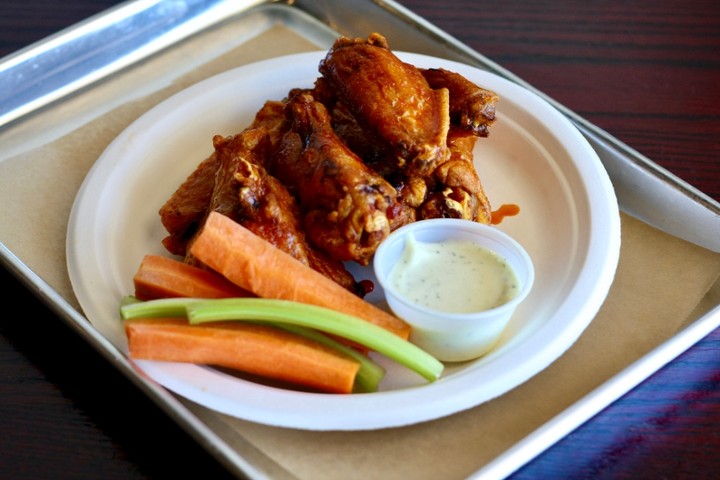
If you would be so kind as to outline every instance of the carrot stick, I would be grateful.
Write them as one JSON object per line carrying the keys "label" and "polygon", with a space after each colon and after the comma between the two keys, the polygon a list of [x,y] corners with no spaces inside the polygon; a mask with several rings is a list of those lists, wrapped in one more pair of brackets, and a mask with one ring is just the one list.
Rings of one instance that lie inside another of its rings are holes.
{"label": "carrot stick", "polygon": [[[288,326],[319,331],[336,337],[340,340],[348,340],[364,347],[369,351],[375,351],[413,370],[428,380],[433,381],[440,377],[445,366],[431,355],[412,343],[375,324],[330,308],[284,300],[252,297],[246,298],[212,299],[182,298],[169,298],[141,302],[128,298],[124,299],[120,308],[120,315],[125,320],[148,318],[186,317],[192,326],[207,323],[238,321],[242,322],[267,323],[282,327]],[[375,376],[371,370],[377,370],[371,367],[366,373]]]}
{"label": "carrot stick", "polygon": [[317,391],[329,393],[351,393],[360,363],[324,345],[288,331],[250,323],[229,324],[221,323],[210,323],[199,326],[189,325],[186,319],[176,318],[142,318],[125,321],[124,325],[129,344],[130,357],[136,359],[181,362],[219,366],[290,383]]}
{"label": "carrot stick", "polygon": [[215,272],[209,271],[171,258],[158,255],[145,255],[136,273],[133,278],[136,297],[142,300],[147,300],[161,298],[187,297],[210,298],[245,297],[252,295]]}
{"label": "carrot stick", "polygon": [[380,326],[405,339],[409,337],[410,327],[406,322],[380,309],[351,293],[333,281],[300,262],[231,219],[217,212],[211,212],[189,250],[193,256],[237,285],[261,297],[288,300],[330,308],[363,319]]}

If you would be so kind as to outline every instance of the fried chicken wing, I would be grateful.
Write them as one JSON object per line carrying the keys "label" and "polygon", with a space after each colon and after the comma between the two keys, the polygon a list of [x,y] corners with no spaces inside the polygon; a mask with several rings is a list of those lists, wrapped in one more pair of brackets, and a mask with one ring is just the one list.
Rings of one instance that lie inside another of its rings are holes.
{"label": "fried chicken wing", "polygon": [[162,222],[169,234],[163,241],[164,246],[173,254],[184,256],[188,263],[195,263],[188,253],[188,246],[201,227],[208,213],[214,211],[224,214],[307,265],[332,279],[349,290],[362,296],[365,292],[341,262],[318,250],[309,244],[301,224],[301,218],[297,202],[282,183],[268,173],[264,166],[271,153],[280,141],[287,125],[283,102],[267,102],[259,112],[251,126],[238,134],[226,137],[217,134],[213,139],[214,153],[203,161],[163,206],[160,211]]}
{"label": "fried chicken wing", "polygon": [[266,129],[250,129],[232,137],[215,136],[214,143],[219,164],[215,191],[209,209],[217,211],[233,219],[257,235],[348,289],[359,295],[365,293],[340,261],[334,259],[310,245],[302,228],[300,211],[295,199],[281,182],[270,174],[263,165],[268,158],[273,139]]}
{"label": "fried chicken wing", "polygon": [[[255,115],[254,120],[248,128],[264,128],[269,141],[269,152],[275,151],[284,134],[289,129],[289,122],[285,114],[285,101],[267,100]],[[260,163],[264,165],[265,159],[257,159]]]}
{"label": "fried chicken wing", "polygon": [[336,94],[337,99],[345,105],[363,129],[378,141],[385,143],[393,156],[390,160],[413,174],[423,175],[434,170],[437,165],[449,156],[446,140],[449,126],[449,94],[447,88],[432,89],[420,71],[415,67],[401,61],[389,48],[386,39],[375,32],[366,39],[339,38],[318,66],[323,78]]}
{"label": "fried chicken wing", "polygon": [[488,224],[491,222],[491,207],[474,164],[473,150],[478,137],[488,137],[489,127],[495,122],[495,108],[499,97],[494,92],[481,88],[462,75],[448,70],[439,69],[421,69],[421,72],[432,88],[441,88],[449,90],[450,116],[450,125],[447,142],[451,157],[447,161],[440,163],[430,176],[425,178],[428,189],[427,197],[420,209],[419,218],[449,217],[466,219]]}
{"label": "fried chicken wing", "polygon": [[367,293],[344,267],[345,260],[368,265],[379,243],[398,227],[420,219],[448,217],[491,223],[491,208],[475,167],[473,152],[477,138],[486,137],[495,118],[497,95],[474,84],[462,75],[443,69],[421,69],[400,60],[390,49],[384,36],[374,32],[367,39],[340,37],[319,64],[319,75],[312,88],[292,88],[283,100],[266,100],[249,126],[235,135],[213,137],[214,153],[205,159],[160,209],[161,220],[169,234],[162,242],[169,252],[188,258],[188,246],[211,210],[221,212],[304,263],[361,296]]}
{"label": "fried chicken wing", "polygon": [[450,159],[438,166],[431,176],[427,180],[429,193],[422,205],[418,216],[422,219],[435,218],[457,218],[475,221],[487,224],[491,223],[491,208],[478,174],[474,166],[473,150],[478,137],[459,128],[450,128],[448,143],[451,153]]}
{"label": "fried chicken wing", "polygon": [[480,87],[469,80],[463,75],[440,68],[435,69],[420,69],[421,73],[428,82],[431,88],[436,89],[446,88],[449,92],[449,110],[451,123],[480,137],[488,137],[489,127],[495,120],[496,105],[499,98],[496,93]]}
{"label": "fried chicken wing", "polygon": [[333,128],[326,108],[307,93],[296,94],[288,101],[287,110],[292,124],[273,160],[271,172],[298,197],[304,220],[305,230],[312,243],[329,252],[332,257],[343,261],[352,260],[366,266],[377,246],[390,233],[390,221],[388,214],[393,215],[397,205],[395,189],[385,180],[371,169],[339,139]]}
{"label": "fried chicken wing", "polygon": [[214,152],[200,163],[196,168],[161,207],[159,211],[161,222],[168,234],[162,241],[163,246],[172,254],[185,257],[187,243],[195,234],[204,219],[213,194],[215,175],[217,168],[217,158]]}
{"label": "fried chicken wing", "polygon": [[[215,151],[201,162],[196,168],[161,207],[159,211],[161,222],[169,234],[162,241],[164,247],[173,255],[186,256],[187,244],[201,226],[207,213],[216,188],[215,184],[218,167],[217,152]],[[263,128],[270,143],[268,150],[275,148],[287,126],[287,120],[284,113],[284,103],[277,101],[267,101],[256,114],[252,123],[248,128]],[[261,157],[256,156],[255,160],[265,162]]]}
{"label": "fried chicken wing", "polygon": [[[275,189],[271,180],[264,175],[263,165],[269,151],[269,138],[265,129],[259,128],[248,128],[238,134],[226,137],[219,135],[213,136],[213,143],[218,164],[212,197],[208,209],[222,214],[236,221],[295,257],[303,257],[303,247],[288,230],[288,225],[292,225],[293,204],[291,195],[284,196],[282,185]],[[263,230],[263,225],[271,222],[274,228],[266,228],[267,232],[260,234]]]}

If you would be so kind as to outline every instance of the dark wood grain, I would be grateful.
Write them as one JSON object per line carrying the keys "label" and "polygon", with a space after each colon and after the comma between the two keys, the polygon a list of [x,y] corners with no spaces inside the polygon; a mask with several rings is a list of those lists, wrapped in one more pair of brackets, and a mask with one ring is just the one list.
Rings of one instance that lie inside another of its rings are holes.
{"label": "dark wood grain", "polygon": [[[537,1],[405,0],[402,4],[521,77],[716,200],[720,196],[720,2],[664,0]],[[223,468],[84,341],[2,269],[2,299],[23,308],[22,312],[2,314],[0,329],[0,478],[142,479],[187,476],[188,472],[202,472],[205,479],[230,477]],[[720,459],[720,331],[716,331],[514,474],[517,479],[554,478],[718,478]],[[76,0],[65,1],[4,1],[0,5],[0,56],[11,53],[119,2]]]}
{"label": "dark wood grain", "polygon": [[470,0],[443,2],[428,0],[406,0],[401,3],[465,43],[516,74],[564,105],[575,111],[713,198],[720,199],[720,115],[718,111],[720,104],[720,3],[712,1],[650,0],[617,1],[605,0],[586,2],[567,0],[481,2]]}

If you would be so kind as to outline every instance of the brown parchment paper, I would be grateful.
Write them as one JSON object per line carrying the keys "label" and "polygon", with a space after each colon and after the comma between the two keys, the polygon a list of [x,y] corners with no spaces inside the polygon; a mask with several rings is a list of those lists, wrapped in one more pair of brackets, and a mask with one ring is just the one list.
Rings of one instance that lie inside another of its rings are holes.
{"label": "brown parchment paper", "polygon": [[[720,274],[720,255],[662,233],[627,215],[622,215],[622,243],[620,261],[615,280],[601,311],[573,347],[547,369],[505,395],[474,408],[444,418],[407,427],[361,432],[312,432],[265,426],[224,416],[182,399],[189,409],[239,454],[274,478],[326,479],[438,479],[464,478],[474,472],[687,325],[694,311]],[[280,55],[323,48],[283,25],[267,25],[241,39],[222,29],[208,33],[203,39],[182,45],[16,126],[0,134],[0,213],[0,239],[14,254],[79,310],[69,282],[65,261],[65,235],[72,202],[89,168],[115,136],[144,112],[163,99],[197,81],[236,66]],[[177,63],[194,65],[178,74]],[[144,79],[145,89],[137,90],[138,78]]]}

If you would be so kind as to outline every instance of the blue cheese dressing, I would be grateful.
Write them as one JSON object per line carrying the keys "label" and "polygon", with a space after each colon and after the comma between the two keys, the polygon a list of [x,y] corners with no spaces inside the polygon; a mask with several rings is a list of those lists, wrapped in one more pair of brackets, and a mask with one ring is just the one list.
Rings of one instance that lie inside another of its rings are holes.
{"label": "blue cheese dressing", "polygon": [[408,237],[401,257],[390,273],[389,280],[396,290],[410,301],[431,309],[452,313],[467,313],[487,310],[502,305],[517,295],[519,287],[516,275],[506,261],[491,250],[470,241],[458,240],[451,240],[434,243],[418,242],[412,235]]}

